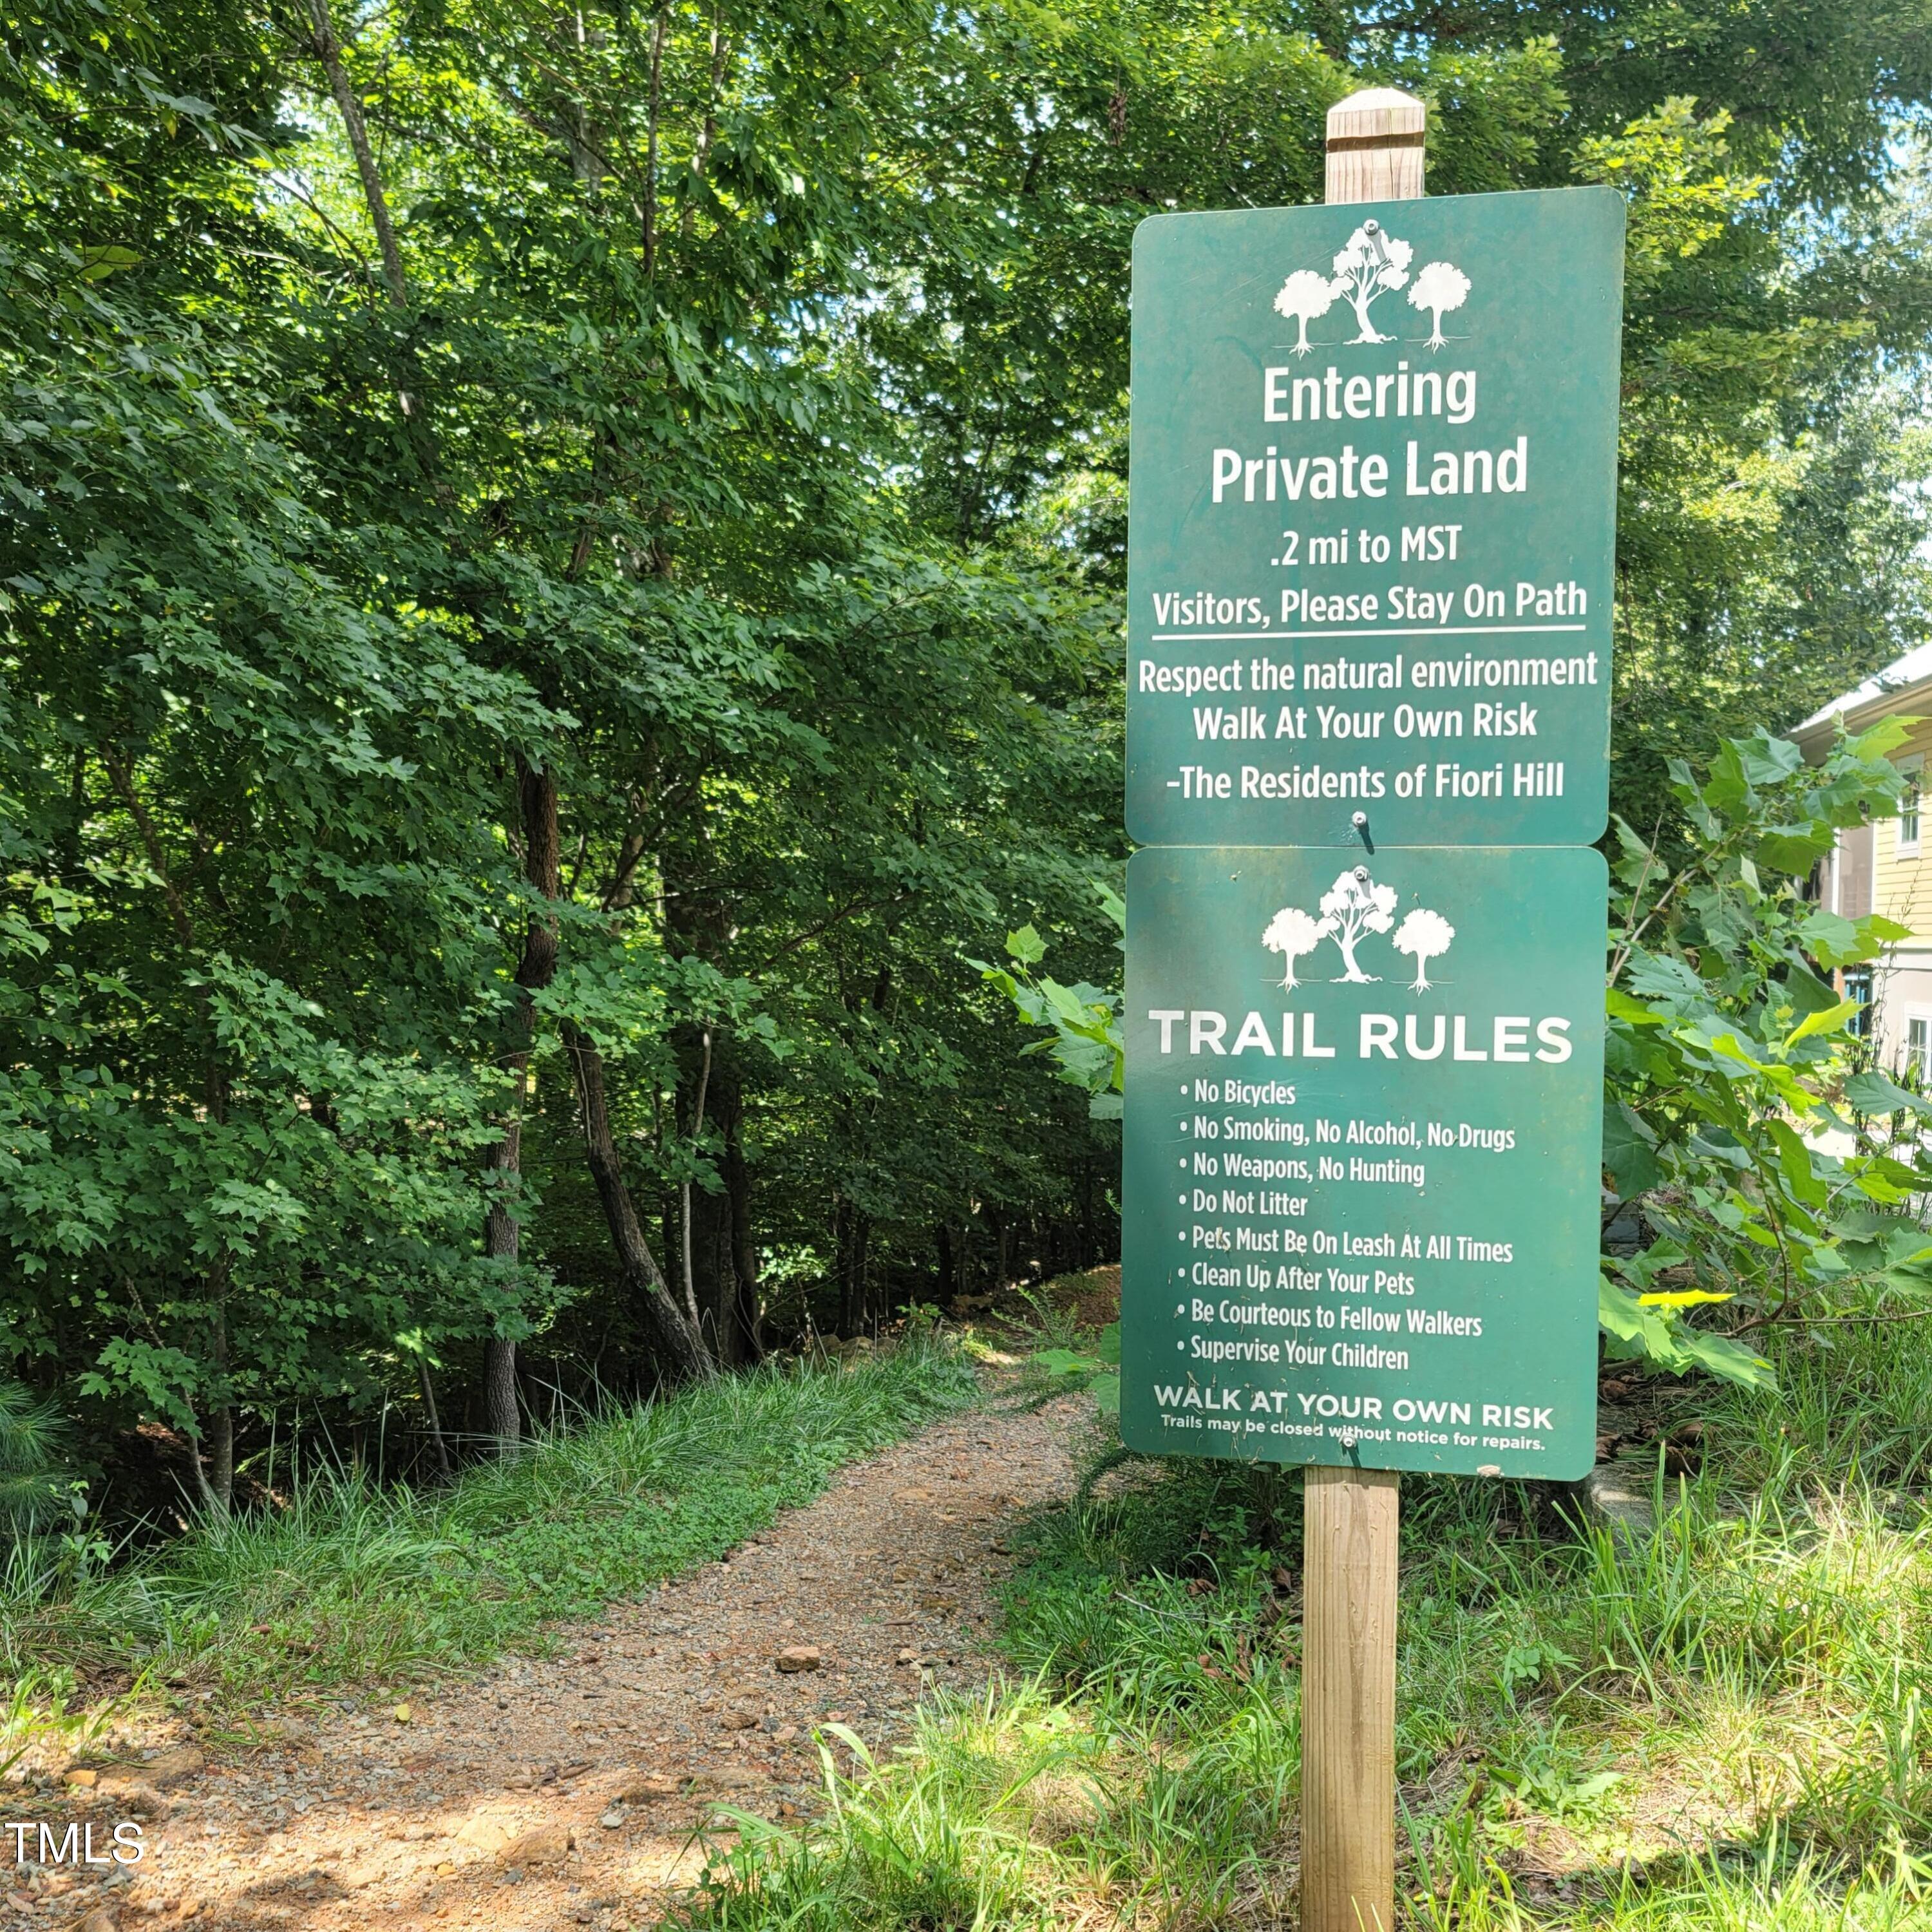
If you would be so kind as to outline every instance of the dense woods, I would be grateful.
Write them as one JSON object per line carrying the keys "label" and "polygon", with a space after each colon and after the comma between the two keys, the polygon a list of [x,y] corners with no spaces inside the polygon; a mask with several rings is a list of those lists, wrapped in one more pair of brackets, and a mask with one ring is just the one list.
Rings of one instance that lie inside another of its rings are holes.
{"label": "dense woods", "polygon": [[1030,922],[1065,978],[1107,977],[1113,938],[1096,890],[1118,884],[1128,251],[1148,212],[1315,199],[1327,105],[1385,80],[1430,100],[1431,193],[1606,181],[1630,199],[1614,802],[1646,834],[1673,823],[1666,761],[1758,722],[1781,728],[1916,639],[1925,604],[1921,356],[1932,313],[1920,128],[1932,80],[1932,10],[1919,0],[1695,4],[1012,4],[964,13],[886,0],[538,5],[521,0],[52,0],[5,14],[0,242],[0,1330],[10,1372],[108,1438],[148,1420],[194,1441],[211,1500],[272,1430],[325,1430],[430,1468],[550,1403],[748,1361],[810,1330],[857,1336],[904,1310],[1116,1252],[1118,1132],[1036,1058],[970,961]]}

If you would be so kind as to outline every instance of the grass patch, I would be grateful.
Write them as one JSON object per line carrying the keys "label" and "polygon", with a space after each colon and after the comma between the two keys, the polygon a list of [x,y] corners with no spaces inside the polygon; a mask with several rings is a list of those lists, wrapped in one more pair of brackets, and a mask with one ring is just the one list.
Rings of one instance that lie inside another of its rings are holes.
{"label": "grass patch", "polygon": [[76,1575],[45,1546],[22,1546],[0,1585],[0,1652],[14,1676],[56,1670],[202,1686],[237,1704],[358,1678],[389,1682],[477,1664],[533,1639],[549,1620],[592,1616],[606,1603],[717,1556],[821,1489],[834,1470],[977,1398],[975,1376],[958,1350],[920,1339],[846,1368],[776,1366],[680,1390],[663,1400],[539,1436],[516,1461],[476,1467],[442,1490],[378,1490],[354,1473],[322,1472],[298,1482],[286,1508],[198,1525],[164,1548],[124,1565]]}
{"label": "grass patch", "polygon": [[[1402,1923],[1438,1932],[1567,1928],[1932,1932],[1932,1512],[1923,1493],[1932,1418],[1932,1340],[1904,1327],[1786,1348],[1781,1395],[1666,1385],[1654,1398],[1660,1412],[1704,1423],[1702,1473],[1658,1482],[1659,1530],[1637,1548],[1575,1531],[1537,1486],[1406,1478],[1397,1732]],[[802,1832],[753,1825],[718,1856],[683,1917],[708,1932],[909,1932],[916,1928],[1235,1928],[1295,1922],[1301,1567],[1299,1475],[1227,1464],[1131,1462],[1081,1501],[1031,1521],[1006,1591],[1004,1636],[1012,1673],[978,1703],[929,1706],[910,1749],[888,1763],[828,1757],[826,1816]],[[1099,1466],[1109,1446],[1096,1426],[1089,1456]]]}

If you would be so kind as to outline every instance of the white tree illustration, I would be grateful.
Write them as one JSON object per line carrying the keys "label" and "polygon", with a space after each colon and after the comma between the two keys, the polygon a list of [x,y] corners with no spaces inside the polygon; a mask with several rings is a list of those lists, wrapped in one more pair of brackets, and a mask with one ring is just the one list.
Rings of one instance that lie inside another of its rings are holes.
{"label": "white tree illustration", "polygon": [[1324,920],[1341,950],[1346,969],[1341,979],[1348,982],[1369,982],[1376,977],[1363,972],[1355,957],[1355,947],[1363,937],[1390,930],[1397,896],[1394,887],[1375,884],[1365,867],[1342,872],[1319,902]]}
{"label": "white tree illustration", "polygon": [[1372,219],[1358,227],[1334,259],[1334,278],[1330,285],[1332,294],[1348,300],[1354,310],[1358,327],[1355,344],[1378,344],[1392,339],[1376,331],[1369,314],[1370,305],[1383,292],[1403,286],[1414,250],[1408,242],[1390,237]]}
{"label": "white tree illustration", "polygon": [[1417,310],[1432,312],[1434,326],[1426,345],[1436,350],[1445,344],[1441,323],[1443,314],[1459,309],[1466,301],[1472,286],[1468,277],[1450,263],[1438,261],[1426,264],[1418,274],[1407,299]]}
{"label": "white tree illustration", "polygon": [[1284,988],[1293,988],[1299,984],[1294,969],[1297,958],[1314,950],[1335,927],[1332,920],[1318,920],[1300,908],[1290,906],[1282,908],[1274,915],[1262,938],[1264,949],[1285,955],[1285,976],[1281,984]]}
{"label": "white tree illustration", "polygon": [[1337,290],[1326,278],[1312,270],[1300,270],[1289,275],[1274,299],[1274,308],[1284,317],[1299,322],[1299,338],[1292,352],[1304,356],[1312,349],[1306,333],[1308,322],[1326,314],[1332,305]]}
{"label": "white tree illustration", "polygon": [[1420,908],[1411,910],[1404,918],[1391,943],[1397,951],[1413,956],[1416,962],[1416,977],[1412,983],[1414,992],[1426,990],[1431,984],[1426,973],[1427,962],[1446,952],[1455,938],[1455,930],[1439,913]]}

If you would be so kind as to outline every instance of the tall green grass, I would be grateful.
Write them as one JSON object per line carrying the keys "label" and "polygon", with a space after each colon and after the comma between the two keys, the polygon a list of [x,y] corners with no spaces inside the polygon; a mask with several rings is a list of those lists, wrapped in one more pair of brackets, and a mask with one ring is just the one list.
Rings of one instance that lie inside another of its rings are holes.
{"label": "tall green grass", "polygon": [[784,1509],[815,1496],[838,1466],[893,1442],[929,1419],[976,1399],[974,1373],[956,1349],[919,1340],[848,1368],[775,1366],[681,1390],[662,1400],[542,1434],[518,1460],[472,1468],[445,1490],[380,1490],[357,1474],[329,1468],[297,1481],[285,1508],[202,1522],[152,1554],[123,1564],[80,1571],[23,1545],[0,1581],[0,1657],[14,1675],[54,1669],[196,1684],[244,1702],[306,1685],[402,1679],[476,1663],[533,1638],[550,1619],[591,1616],[608,1601],[720,1555]]}
{"label": "tall green grass", "polygon": [[[1694,1384],[1657,1392],[1665,1410],[1704,1420],[1710,1458],[1697,1478],[1657,1481],[1658,1532],[1634,1543],[1562,1521],[1562,1498],[1516,1484],[1406,1480],[1396,1752],[1404,1824],[1401,1917],[1432,1932],[1543,1930],[1932,1932],[1932,1511],[1923,1495],[1932,1426],[1932,1339],[1911,1325],[1784,1348],[1783,1393],[1769,1396]],[[801,1832],[747,1822],[682,1914],[710,1932],[949,1928],[1058,1932],[1102,1924],[1180,1929],[1292,1924],[1298,1871],[1300,1490],[1292,1474],[1228,1465],[1137,1462],[1117,1470],[1082,1502],[1036,1516],[1021,1535],[1003,1622],[1013,1675],[977,1704],[929,1706],[909,1751],[888,1764],[828,1758],[826,1815]]]}

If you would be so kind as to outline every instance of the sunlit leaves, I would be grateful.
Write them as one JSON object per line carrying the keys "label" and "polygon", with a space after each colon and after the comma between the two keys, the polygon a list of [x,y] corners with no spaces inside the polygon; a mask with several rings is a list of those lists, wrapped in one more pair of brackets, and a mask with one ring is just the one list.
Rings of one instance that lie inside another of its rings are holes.
{"label": "sunlit leaves", "polygon": [[[1820,971],[1874,956],[1903,930],[1882,917],[1850,920],[1815,906],[1788,880],[1772,884],[1750,862],[1769,824],[1826,848],[1835,829],[1888,808],[1900,782],[1883,754],[1896,736],[1838,741],[1816,769],[1805,766],[1793,746],[1760,733],[1722,746],[1702,778],[1679,764],[1672,784],[1697,838],[1688,860],[1674,871],[1623,826],[1613,898],[1613,980],[1608,989],[1605,1170],[1620,1198],[1641,1202],[1647,1240],[1612,1264],[1627,1287],[1606,1281],[1602,1319],[1614,1352],[1756,1384],[1768,1373],[1759,1355],[1736,1338],[1771,1324],[1830,1322],[1862,1292],[1932,1297],[1932,1245],[1902,1213],[1932,1182],[1932,1166],[1915,1132],[1867,1132],[1858,1124],[1873,1117],[1932,1115],[1932,1104],[1855,1058],[1856,1001],[1838,997]],[[1688,1318],[1696,1310],[1713,1310],[1730,1335]]]}

